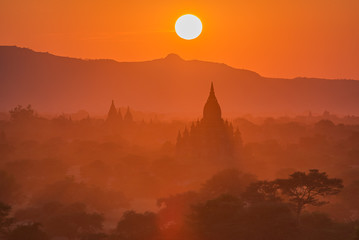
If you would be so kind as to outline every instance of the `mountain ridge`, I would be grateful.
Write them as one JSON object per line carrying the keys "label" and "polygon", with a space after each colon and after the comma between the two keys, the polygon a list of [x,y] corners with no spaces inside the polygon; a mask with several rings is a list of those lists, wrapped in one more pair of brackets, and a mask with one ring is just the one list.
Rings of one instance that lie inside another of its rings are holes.
{"label": "mountain ridge", "polygon": [[165,113],[189,113],[199,116],[208,93],[210,82],[214,82],[217,95],[224,113],[243,114],[247,113],[256,114],[282,114],[301,113],[305,111],[322,112],[326,110],[341,114],[359,114],[359,109],[355,104],[359,99],[359,81],[350,79],[332,79],[297,77],[292,79],[263,77],[258,73],[248,70],[234,68],[223,63],[219,63],[196,60],[184,60],[179,55],[172,53],[163,58],[138,62],[120,62],[109,59],[85,59],[57,56],[50,53],[37,52],[27,48],[21,48],[14,46],[0,46],[0,110],[5,111],[19,104],[33,104],[38,111],[55,112],[66,112],[85,109],[91,112],[102,113],[107,112],[111,100],[114,99],[118,106],[128,105],[144,111],[155,111]]}

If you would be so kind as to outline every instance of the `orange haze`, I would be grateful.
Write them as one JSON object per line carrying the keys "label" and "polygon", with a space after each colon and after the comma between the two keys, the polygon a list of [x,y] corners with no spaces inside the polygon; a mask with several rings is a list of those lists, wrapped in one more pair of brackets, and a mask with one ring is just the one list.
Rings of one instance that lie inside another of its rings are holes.
{"label": "orange haze", "polygon": [[[142,0],[126,1],[64,0],[60,1],[36,0],[0,0],[0,45],[15,45],[31,48],[38,51],[46,51],[59,55],[86,58],[111,58],[120,61],[134,61],[154,59],[166,56],[169,52],[174,52],[187,59],[198,59],[226,63],[232,66],[254,70],[265,76],[276,77],[293,77],[300,76],[334,78],[348,78],[359,79],[359,13],[359,0],[311,0],[293,1],[283,0],[267,1],[263,0],[239,1],[235,0],[213,1],[206,0],[146,1]],[[200,16],[204,26],[203,34],[197,39],[192,41],[181,40],[174,32],[174,22],[180,15],[190,13]]]}

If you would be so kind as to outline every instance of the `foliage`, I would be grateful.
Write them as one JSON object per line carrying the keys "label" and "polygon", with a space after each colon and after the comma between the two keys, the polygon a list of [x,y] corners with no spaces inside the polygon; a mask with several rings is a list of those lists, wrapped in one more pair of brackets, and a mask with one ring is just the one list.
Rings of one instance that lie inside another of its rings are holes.
{"label": "foliage", "polygon": [[11,206],[8,205],[1,202],[0,203],[0,236],[5,236],[10,232],[10,228],[14,222],[14,219],[9,217],[10,212],[11,210]]}
{"label": "foliage", "polygon": [[142,239],[150,240],[155,238],[159,234],[160,230],[157,221],[157,217],[155,213],[149,212],[141,213],[137,213],[133,211],[128,211],[123,214],[121,219],[118,223],[115,232],[117,239],[130,240],[144,240]]}
{"label": "foliage", "polygon": [[290,209],[287,204],[272,202],[265,202],[251,205],[246,207],[244,203],[237,197],[229,195],[223,195],[217,198],[198,205],[193,208],[193,212],[190,216],[190,222],[200,239],[216,240],[217,239],[227,240],[242,239],[252,240],[271,239],[281,240],[292,239],[297,230],[294,218]]}
{"label": "foliage", "polygon": [[295,204],[296,213],[298,218],[303,208],[307,205],[320,206],[325,204],[329,202],[323,200],[323,197],[330,195],[334,195],[339,193],[343,187],[342,180],[335,178],[328,178],[328,175],[324,172],[320,172],[316,169],[311,169],[307,175],[305,172],[296,172],[290,175],[290,178],[286,179],[277,179],[276,182],[281,190],[283,194],[288,196],[290,201]]}
{"label": "foliage", "polygon": [[8,240],[25,240],[23,239],[30,240],[48,240],[50,239],[46,233],[41,229],[41,224],[37,223],[28,223],[30,224],[25,224],[19,225],[12,231],[11,232],[8,237]]}
{"label": "foliage", "polygon": [[353,240],[359,240],[359,229],[358,225],[355,229],[355,234]]}
{"label": "foliage", "polygon": [[242,218],[244,210],[244,205],[242,201],[238,198],[234,196],[228,195],[223,195],[215,199],[210,200],[204,203],[194,206],[192,213],[189,217],[190,224],[193,226],[195,232],[203,239],[213,240],[220,239],[227,240],[240,238],[243,230],[244,219]]}
{"label": "foliage", "polygon": [[281,199],[278,195],[278,189],[279,187],[277,183],[273,181],[256,181],[258,182],[251,183],[247,188],[241,195],[241,197],[245,200],[250,203],[258,203],[266,201],[280,201]]}
{"label": "foliage", "polygon": [[102,229],[104,219],[102,215],[98,213],[88,211],[85,204],[81,203],[75,203],[67,205],[64,205],[58,202],[51,202],[35,207],[31,207],[21,210],[16,213],[16,218],[22,222],[31,221],[41,222],[44,227],[44,230],[52,237],[59,236],[66,237],[70,239],[79,238],[87,236],[88,237],[94,234],[100,233]]}
{"label": "foliage", "polygon": [[14,202],[18,202],[20,199],[20,187],[13,176],[2,170],[0,170],[0,201],[9,203]]}
{"label": "foliage", "polygon": [[285,203],[277,202],[262,202],[251,205],[247,209],[247,211],[244,219],[245,223],[244,222],[245,229],[244,231],[245,235],[245,239],[252,240],[263,240],[267,239],[274,240],[281,240],[294,239],[298,232],[298,228],[297,226],[295,217],[292,212],[289,205]]}
{"label": "foliage", "polygon": [[235,196],[240,196],[240,195],[250,183],[256,181],[255,176],[250,174],[246,174],[242,173],[236,169],[225,169],[216,174],[211,178],[204,183],[201,188],[200,193],[205,199],[212,199],[224,194],[229,194]]}
{"label": "foliage", "polygon": [[46,224],[46,230],[54,236],[63,236],[67,237],[71,239],[92,233],[97,233],[103,229],[103,223],[104,219],[102,215],[97,213],[88,213],[84,204],[80,203],[76,203],[65,207],[59,212],[55,215],[51,216],[48,220]]}
{"label": "foliage", "polygon": [[351,239],[352,231],[353,227],[350,222],[346,224],[342,223],[336,222],[330,218],[327,214],[318,212],[314,212],[310,213],[306,213],[301,216],[300,233],[300,239],[311,240],[332,240],[347,239]]}
{"label": "foliage", "polygon": [[14,121],[24,121],[32,119],[35,117],[35,113],[31,105],[28,105],[26,108],[21,105],[18,105],[13,109],[9,111],[11,119]]}

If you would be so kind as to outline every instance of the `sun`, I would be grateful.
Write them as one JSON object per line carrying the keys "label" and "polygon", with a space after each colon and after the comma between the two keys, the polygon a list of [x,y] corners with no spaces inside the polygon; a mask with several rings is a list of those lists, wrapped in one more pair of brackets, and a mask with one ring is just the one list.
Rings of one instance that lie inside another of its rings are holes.
{"label": "sun", "polygon": [[202,23],[200,19],[196,16],[191,14],[185,14],[187,15],[183,15],[177,19],[175,26],[175,30],[178,36],[186,40],[191,40],[196,38],[201,34],[202,30]]}

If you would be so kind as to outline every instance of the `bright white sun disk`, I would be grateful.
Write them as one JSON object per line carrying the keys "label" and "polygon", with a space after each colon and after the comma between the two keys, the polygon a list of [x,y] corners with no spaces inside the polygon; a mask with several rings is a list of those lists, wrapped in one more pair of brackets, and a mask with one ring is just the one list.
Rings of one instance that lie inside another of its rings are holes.
{"label": "bright white sun disk", "polygon": [[187,14],[178,18],[175,25],[175,30],[178,36],[182,38],[187,40],[191,40],[196,38],[201,34],[202,30],[202,25],[201,20],[197,17],[191,14]]}

